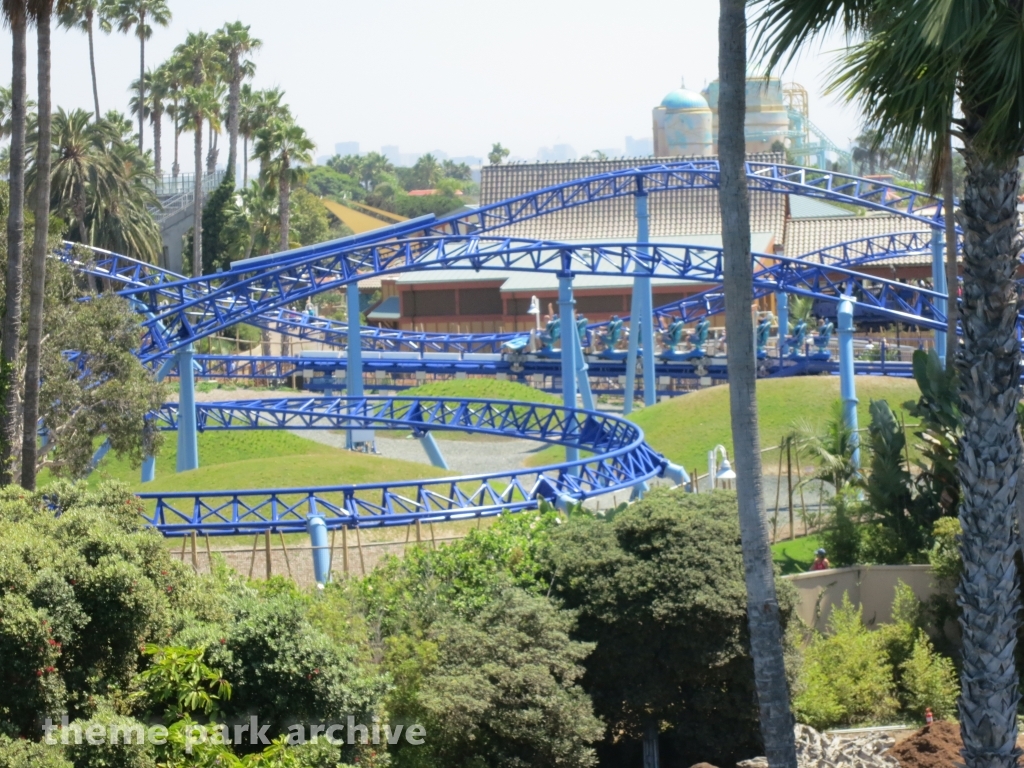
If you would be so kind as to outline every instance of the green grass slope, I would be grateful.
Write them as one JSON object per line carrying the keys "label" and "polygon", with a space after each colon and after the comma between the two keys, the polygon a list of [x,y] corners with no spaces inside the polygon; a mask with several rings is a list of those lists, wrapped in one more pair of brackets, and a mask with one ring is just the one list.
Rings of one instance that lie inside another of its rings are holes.
{"label": "green grass slope", "polygon": [[403,391],[399,396],[446,397],[458,397],[507,400],[558,405],[562,402],[558,396],[541,391],[527,385],[515,382],[481,378],[433,382]]}
{"label": "green grass slope", "polygon": [[[702,390],[635,412],[629,417],[642,428],[649,444],[674,462],[690,470],[706,467],[706,453],[718,443],[726,446],[731,455],[732,445],[728,384]],[[839,398],[839,378],[834,376],[810,376],[760,380],[757,385],[761,447],[776,446],[794,426],[803,422],[815,429],[823,427],[831,413],[832,403]],[[868,408],[872,399],[886,399],[897,414],[905,416],[901,404],[919,397],[919,391],[914,380],[889,377],[865,377],[857,377],[858,419],[862,428],[869,424]],[[553,447],[530,457],[532,466],[558,461],[564,449]]]}

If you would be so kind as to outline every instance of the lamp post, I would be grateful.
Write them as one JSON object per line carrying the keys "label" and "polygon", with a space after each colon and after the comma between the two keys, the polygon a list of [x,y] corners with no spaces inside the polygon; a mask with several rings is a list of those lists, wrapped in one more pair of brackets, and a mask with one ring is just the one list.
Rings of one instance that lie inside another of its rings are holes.
{"label": "lamp post", "polygon": [[[712,490],[718,487],[719,482],[726,484],[736,479],[736,474],[730,464],[725,447],[720,444],[715,446],[712,450],[708,452],[708,475],[711,482]],[[719,452],[721,455],[721,462],[719,463],[718,458]]]}

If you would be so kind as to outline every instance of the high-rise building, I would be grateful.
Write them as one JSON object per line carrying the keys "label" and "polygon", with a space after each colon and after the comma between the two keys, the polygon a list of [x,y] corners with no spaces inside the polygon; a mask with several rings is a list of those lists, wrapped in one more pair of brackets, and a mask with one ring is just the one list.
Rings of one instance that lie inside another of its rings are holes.
{"label": "high-rise building", "polygon": [[630,135],[625,138],[625,153],[627,157],[650,157],[653,153],[653,141],[649,138],[644,138],[636,139]]}
{"label": "high-rise building", "polygon": [[562,162],[577,159],[577,152],[571,145],[565,144],[557,144],[552,147],[541,147],[538,151],[537,158],[542,161],[551,161]]}
{"label": "high-rise building", "polygon": [[359,142],[354,142],[351,141],[347,142],[335,143],[335,153],[340,156],[359,155]]}

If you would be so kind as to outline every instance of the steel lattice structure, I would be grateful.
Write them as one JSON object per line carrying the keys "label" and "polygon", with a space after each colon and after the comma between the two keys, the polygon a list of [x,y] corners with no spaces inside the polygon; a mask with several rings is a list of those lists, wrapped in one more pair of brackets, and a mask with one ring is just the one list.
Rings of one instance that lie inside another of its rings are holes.
{"label": "steel lattice structure", "polygon": [[[631,488],[666,472],[669,462],[645,444],[641,430],[626,419],[602,413],[515,402],[440,398],[295,398],[278,401],[248,401],[197,405],[197,414],[203,429],[323,429],[458,430],[572,446],[593,454],[587,458],[546,467],[508,472],[389,483],[214,492],[142,493],[149,523],[166,535],[181,535],[197,530],[216,535],[280,531],[304,531],[308,515],[323,515],[329,528],[405,525],[417,519],[430,522],[492,515],[536,506],[539,500],[581,499]],[[167,404],[159,411],[157,424],[166,430],[177,427],[177,405]]]}

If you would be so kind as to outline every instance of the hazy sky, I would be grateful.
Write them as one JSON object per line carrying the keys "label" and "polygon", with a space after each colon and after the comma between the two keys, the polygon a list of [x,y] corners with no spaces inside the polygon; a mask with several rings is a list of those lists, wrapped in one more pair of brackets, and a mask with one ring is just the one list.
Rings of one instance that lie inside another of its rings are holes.
{"label": "hazy sky", "polygon": [[[226,21],[243,20],[265,44],[257,56],[256,87],[281,86],[297,118],[318,144],[317,155],[332,154],[336,141],[359,141],[363,152],[397,144],[403,153],[441,149],[452,155],[485,155],[492,142],[500,141],[517,155],[532,160],[539,147],[568,142],[581,154],[596,148],[624,148],[624,136],[651,137],[651,109],[685,77],[687,86],[698,90],[717,75],[717,2],[713,0],[632,0],[625,2],[570,3],[563,0],[520,0],[508,2],[381,0],[345,3],[334,0],[167,0],[175,16],[169,29],[157,28],[147,46],[147,64],[158,65],[190,31],[212,31]],[[811,95],[811,119],[843,147],[859,132],[857,111],[821,93],[833,45],[824,44],[825,53],[806,54],[783,77],[806,85]],[[92,108],[85,34],[57,30],[53,42],[53,101],[58,106]],[[127,86],[138,74],[138,42],[133,36],[97,34],[97,62],[101,109],[127,109]],[[10,35],[0,34],[0,76],[10,82]],[[30,91],[35,93],[34,40],[30,45]]]}

